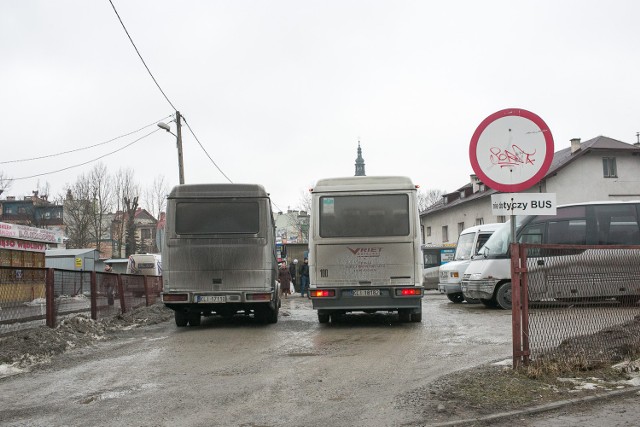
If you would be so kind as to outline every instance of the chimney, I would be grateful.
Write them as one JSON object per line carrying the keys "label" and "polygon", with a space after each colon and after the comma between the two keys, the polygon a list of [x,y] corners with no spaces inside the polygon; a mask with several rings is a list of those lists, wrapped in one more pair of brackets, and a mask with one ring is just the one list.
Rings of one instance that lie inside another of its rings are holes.
{"label": "chimney", "polygon": [[574,138],[570,140],[571,144],[571,152],[572,154],[580,150],[581,148],[581,139],[579,138]]}
{"label": "chimney", "polygon": [[480,191],[480,181],[477,176],[478,175],[472,174],[470,176],[470,182],[472,186],[472,194],[474,194]]}

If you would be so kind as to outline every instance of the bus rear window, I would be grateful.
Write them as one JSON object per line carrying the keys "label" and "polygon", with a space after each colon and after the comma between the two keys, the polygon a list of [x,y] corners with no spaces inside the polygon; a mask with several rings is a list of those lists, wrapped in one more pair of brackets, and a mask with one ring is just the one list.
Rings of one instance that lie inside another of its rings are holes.
{"label": "bus rear window", "polygon": [[176,206],[175,229],[177,234],[255,234],[259,232],[259,204],[255,202],[235,202],[178,202]]}
{"label": "bus rear window", "polygon": [[378,195],[325,196],[320,198],[319,221],[319,232],[321,237],[360,237],[393,236],[406,236],[410,233],[409,200],[407,194],[382,194]]}

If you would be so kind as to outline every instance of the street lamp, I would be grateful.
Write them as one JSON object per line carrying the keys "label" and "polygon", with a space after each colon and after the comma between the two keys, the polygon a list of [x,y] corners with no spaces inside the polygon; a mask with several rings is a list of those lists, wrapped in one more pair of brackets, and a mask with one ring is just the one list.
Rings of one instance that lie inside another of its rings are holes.
{"label": "street lamp", "polygon": [[176,111],[177,134],[173,134],[170,129],[169,125],[163,122],[158,122],[157,126],[165,130],[175,136],[177,141],[178,158],[179,168],[179,184],[184,184],[184,174],[183,155],[182,148],[181,125],[181,117],[180,112]]}

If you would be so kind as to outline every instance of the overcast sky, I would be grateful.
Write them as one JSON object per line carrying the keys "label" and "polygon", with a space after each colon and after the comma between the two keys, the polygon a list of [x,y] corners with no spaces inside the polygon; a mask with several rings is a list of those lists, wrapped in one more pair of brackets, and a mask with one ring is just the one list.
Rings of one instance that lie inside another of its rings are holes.
{"label": "overcast sky", "polygon": [[[302,194],[320,177],[353,176],[358,139],[362,147],[367,175],[407,175],[423,188],[452,191],[468,183],[471,169],[468,150],[472,134],[483,119],[500,109],[518,107],[537,113],[552,130],[556,151],[569,146],[571,137],[586,140],[602,135],[633,144],[640,127],[640,1],[368,1],[240,1],[161,1],[113,0],[126,28],[169,100],[186,118],[207,153],[234,183],[262,183],[279,209],[297,208]],[[143,189],[161,174],[172,187],[179,182],[175,138],[162,130],[121,149],[156,128],[155,122],[175,112],[149,76],[107,0],[67,1],[3,0],[0,4],[0,109],[1,137],[0,172],[17,179],[4,195],[24,196],[48,182],[54,197],[96,163],[28,179],[18,179],[74,166],[119,150],[101,159],[111,172],[131,167]],[[226,182],[187,128],[182,127],[186,183]],[[35,161],[5,162],[61,153],[107,141],[149,125],[144,131],[91,149]]]}

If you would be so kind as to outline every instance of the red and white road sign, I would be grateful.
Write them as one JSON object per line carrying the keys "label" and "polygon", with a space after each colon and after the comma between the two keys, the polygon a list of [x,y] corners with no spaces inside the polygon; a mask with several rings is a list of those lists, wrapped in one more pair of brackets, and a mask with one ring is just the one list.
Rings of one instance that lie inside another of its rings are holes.
{"label": "red and white road sign", "polygon": [[473,134],[469,149],[469,154],[472,168],[481,181],[490,188],[503,192],[516,192],[528,189],[537,183],[545,176],[552,162],[554,153],[554,142],[551,132],[545,122],[538,115],[526,110],[513,108],[499,111],[484,119]]}

